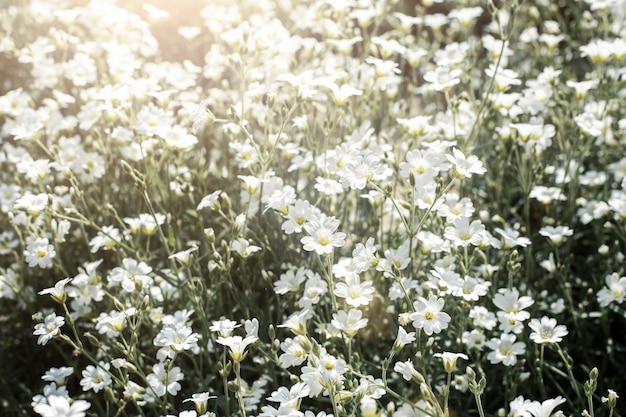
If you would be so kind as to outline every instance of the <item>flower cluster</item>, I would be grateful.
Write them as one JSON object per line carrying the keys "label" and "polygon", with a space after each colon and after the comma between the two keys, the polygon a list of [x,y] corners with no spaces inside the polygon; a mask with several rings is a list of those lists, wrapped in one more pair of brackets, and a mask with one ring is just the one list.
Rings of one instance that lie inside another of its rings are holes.
{"label": "flower cluster", "polygon": [[[131,415],[170,416],[406,417],[466,414],[546,417],[563,412],[592,414],[597,388],[609,393],[602,400],[613,414],[626,371],[624,325],[626,219],[626,114],[620,104],[626,94],[626,3],[622,0],[586,0],[557,5],[541,0],[499,2],[427,0],[415,5],[400,0],[198,1],[188,13],[177,13],[169,2],[141,6],[98,1],[24,1],[0,10],[0,65],[4,75],[0,94],[0,337],[2,406],[43,416]],[[40,361],[25,362],[23,354],[35,349]],[[15,383],[25,367],[35,376]]]}

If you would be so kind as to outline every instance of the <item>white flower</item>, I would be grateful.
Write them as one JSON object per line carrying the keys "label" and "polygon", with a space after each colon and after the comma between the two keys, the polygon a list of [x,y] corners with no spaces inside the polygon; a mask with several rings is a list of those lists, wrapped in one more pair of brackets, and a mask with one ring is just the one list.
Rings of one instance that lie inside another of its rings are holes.
{"label": "white flower", "polygon": [[299,335],[294,338],[286,338],[279,346],[284,353],[280,355],[279,360],[281,367],[287,368],[301,365],[307,358],[307,353],[303,345],[310,344],[305,336]]}
{"label": "white flower", "polygon": [[[534,300],[528,296],[519,296],[519,291],[516,289],[508,290],[510,289],[502,289],[494,296],[493,301],[494,305],[503,311],[509,313],[520,314],[525,309],[533,304]],[[522,315],[524,320],[529,317],[528,313]]]}
{"label": "white flower", "polygon": [[90,406],[91,404],[84,400],[77,400],[71,401],[71,399],[67,397],[56,395],[51,395],[46,398],[47,403],[36,404],[33,409],[43,417],[84,417],[86,413],[85,412]]}
{"label": "white flower", "polygon": [[448,373],[452,373],[456,367],[456,363],[459,358],[461,359],[468,360],[468,356],[462,353],[443,352],[441,353],[436,353],[432,356],[442,358],[445,371]]}
{"label": "white flower", "polygon": [[555,246],[559,246],[563,242],[565,238],[573,235],[573,229],[566,226],[548,226],[550,225],[542,227],[539,231],[540,235],[548,238]]}
{"label": "white flower", "polygon": [[394,343],[393,348],[394,352],[398,352],[406,345],[415,341],[416,340],[415,336],[415,332],[407,332],[401,325],[398,329],[398,334]]}
{"label": "white flower", "polygon": [[284,327],[290,329],[294,334],[298,335],[302,335],[306,334],[307,330],[307,321],[312,317],[312,313],[310,309],[306,308],[302,310],[293,314],[282,324],[278,325],[278,327]]}
{"label": "white flower", "polygon": [[424,74],[424,80],[430,83],[429,88],[436,91],[448,91],[454,86],[460,83],[460,77],[462,74],[462,70],[458,69],[451,69],[447,66],[442,66],[437,67],[434,71],[430,71]]}
{"label": "white flower", "polygon": [[313,397],[327,391],[331,387],[337,391],[343,388],[344,375],[348,368],[346,362],[322,350],[319,356],[314,358],[310,356],[308,362],[307,366],[302,367],[302,371],[301,380],[310,388],[310,396]]}
{"label": "white flower", "polygon": [[452,387],[453,387],[457,390],[462,392],[466,392],[467,391],[469,387],[469,383],[468,376],[465,374],[458,375],[458,374],[453,377],[453,378],[451,382]]}
{"label": "white flower", "polygon": [[74,373],[74,368],[70,367],[64,367],[56,368],[54,367],[49,369],[42,377],[42,380],[56,383],[57,386],[61,386],[65,385],[66,379]]}
{"label": "white flower", "polygon": [[406,381],[410,381],[413,377],[417,377],[419,374],[415,369],[410,359],[404,362],[397,362],[394,366],[394,371],[400,373]]}
{"label": "white flower", "polygon": [[489,287],[491,283],[490,282],[468,276],[465,276],[458,287],[455,286],[451,287],[451,292],[455,297],[460,297],[467,301],[476,301],[482,296],[486,295]]}
{"label": "white flower", "polygon": [[98,392],[111,384],[112,380],[108,371],[110,367],[109,363],[100,362],[97,366],[89,365],[81,372],[83,377],[80,382],[80,383],[84,391],[93,390],[94,392]]}
{"label": "white flower", "polygon": [[100,249],[111,250],[118,243],[116,242],[122,241],[122,235],[118,229],[112,226],[104,226],[90,242],[91,252],[94,253],[98,252]]}
{"label": "white flower", "polygon": [[353,307],[358,307],[363,305],[367,305],[372,301],[375,290],[372,281],[368,280],[361,282],[358,276],[348,276],[345,283],[340,282],[335,285],[335,294],[337,297],[344,298],[347,304]]}
{"label": "white flower", "polygon": [[[192,112],[189,117],[193,123],[192,130],[194,134],[198,134],[198,133],[203,127],[211,124],[215,121],[215,117],[208,106],[207,102],[203,101]],[[196,33],[195,29],[199,29],[194,27],[179,27],[179,33],[182,32],[189,35]],[[186,36],[181,34],[182,36],[187,37]]]}
{"label": "white flower", "polygon": [[619,398],[618,394],[613,390],[608,388],[608,392],[607,397],[601,397],[602,404],[603,403],[608,403],[609,407],[614,408],[615,408],[617,399]]}
{"label": "white flower", "polygon": [[213,210],[217,210],[220,208],[219,199],[222,192],[221,190],[217,190],[203,197],[199,204],[197,205],[196,210],[199,211],[207,207],[211,208]]}
{"label": "white flower", "polygon": [[353,257],[350,262],[350,267],[354,272],[359,273],[363,272],[374,266],[378,263],[379,259],[376,253],[377,249],[375,243],[375,239],[371,237],[366,242],[366,244],[358,243],[352,253]]}
{"label": "white flower", "polygon": [[168,370],[168,366],[162,363],[158,363],[153,366],[153,372],[146,377],[148,383],[156,395],[156,396],[161,397],[168,393],[172,395],[176,395],[180,391],[181,387],[179,381],[185,378],[179,367],[174,367]]}
{"label": "white flower", "polygon": [[544,402],[540,403],[536,401],[531,402],[526,411],[531,414],[535,417],[549,417],[553,415],[554,408],[566,401],[563,397],[559,396],[557,398],[545,400]]}
{"label": "white flower", "polygon": [[444,329],[448,327],[448,324],[451,318],[448,314],[442,311],[444,304],[444,300],[435,296],[431,296],[428,300],[423,297],[419,297],[414,303],[415,312],[410,315],[412,321],[413,319],[413,326],[418,329],[422,329],[429,336],[435,333],[439,333]]}
{"label": "white flower", "polygon": [[482,328],[486,330],[491,330],[496,326],[497,322],[496,315],[483,306],[477,305],[471,308],[469,314],[469,318],[473,319],[472,324],[476,327]]}
{"label": "white flower", "polygon": [[626,276],[620,277],[617,273],[613,273],[606,276],[605,279],[606,287],[597,292],[597,299],[600,306],[605,307],[613,302],[617,302],[619,304],[623,302],[626,295]]}
{"label": "white flower", "polygon": [[378,263],[376,269],[380,271],[384,271],[386,276],[392,277],[394,273],[394,269],[403,270],[407,268],[411,260],[409,249],[410,247],[410,241],[407,239],[396,249],[389,248],[384,251],[385,258]]}
{"label": "white flower", "polygon": [[134,316],[136,308],[130,308],[123,311],[119,311],[115,310],[110,312],[109,314],[102,312],[96,320],[96,328],[100,334],[106,334],[110,338],[117,337],[126,326],[128,317]]}
{"label": "white flower", "polygon": [[252,318],[251,320],[249,319],[245,320],[244,325],[245,332],[247,337],[258,337],[259,326],[259,322],[257,318]]}
{"label": "white flower", "polygon": [[181,251],[175,253],[168,257],[168,259],[174,259],[181,263],[181,265],[185,266],[189,266],[190,264],[191,258],[191,254],[199,249],[195,246],[188,249]]}
{"label": "white flower", "polygon": [[234,361],[239,362],[245,357],[245,350],[249,344],[256,342],[259,338],[252,336],[248,336],[244,338],[240,336],[231,336],[227,337],[218,337],[216,341],[220,344],[226,346],[230,348],[229,354]]}
{"label": "white flower", "polygon": [[198,339],[198,334],[193,332],[192,328],[186,327],[180,327],[176,328],[172,327],[164,327],[156,336],[153,342],[155,346],[165,347],[176,353],[191,349],[197,345]]}
{"label": "white flower", "polygon": [[361,190],[365,188],[368,183],[372,180],[375,174],[379,169],[380,164],[379,157],[370,152],[365,155],[360,155],[348,162],[345,167],[341,180],[342,187]]}
{"label": "white flower", "polygon": [[339,87],[336,83],[329,81],[327,82],[319,82],[318,85],[328,88],[331,92],[336,105],[341,106],[346,103],[346,102],[350,97],[362,95],[363,91],[356,88],[348,84],[343,84]]}
{"label": "white flower", "polygon": [[55,312],[46,316],[43,323],[39,323],[35,325],[33,335],[39,336],[37,343],[43,346],[50,340],[55,336],[60,333],[60,329],[64,324],[64,318],[60,316],[56,316]]}
{"label": "white flower", "polygon": [[542,260],[539,264],[543,268],[551,274],[555,272],[557,268],[555,260],[554,253],[550,253],[547,259]]}
{"label": "white flower", "polygon": [[276,294],[283,295],[289,292],[297,292],[301,288],[301,284],[307,279],[306,274],[310,271],[303,267],[298,268],[295,272],[291,269],[280,275],[279,280],[274,283],[274,290]]}
{"label": "white flower", "polygon": [[455,147],[452,151],[453,155],[446,154],[446,158],[453,164],[453,171],[455,176],[460,179],[464,177],[471,178],[472,174],[483,175],[486,171],[482,163],[474,154],[467,157]]}
{"label": "white flower", "polygon": [[602,121],[598,120],[593,114],[589,112],[585,112],[574,117],[575,122],[582,131],[592,136],[598,136],[602,134],[603,125]]}
{"label": "white flower", "polygon": [[476,348],[478,351],[482,351],[486,342],[486,338],[484,333],[480,330],[475,329],[471,331],[464,331],[462,336],[462,340],[468,349]]}
{"label": "white flower", "polygon": [[203,392],[201,393],[194,393],[191,398],[188,398],[182,401],[184,402],[192,402],[195,404],[196,410],[199,415],[206,413],[208,400],[211,399],[217,398],[216,396],[212,396],[207,392]]}
{"label": "white flower", "polygon": [[220,320],[213,321],[210,327],[210,331],[217,332],[222,337],[226,337],[230,336],[233,331],[241,325],[232,320],[223,318]]}
{"label": "white flower", "polygon": [[563,336],[564,338],[568,333],[566,326],[562,325],[557,325],[556,319],[550,318],[543,316],[541,320],[535,319],[531,320],[528,325],[533,331],[530,335],[531,340],[538,344],[557,343],[561,341]]}
{"label": "white flower", "polygon": [[24,252],[25,260],[30,268],[36,266],[43,269],[49,269],[53,267],[53,258],[57,255],[53,245],[49,244],[49,240],[46,238],[41,238],[33,239],[32,237],[28,237],[26,250]]}
{"label": "white flower", "polygon": [[334,179],[330,178],[316,177],[316,183],[314,187],[317,191],[323,194],[330,195],[336,195],[341,194],[344,190],[340,182]]}
{"label": "white flower", "polygon": [[305,200],[296,200],[294,204],[288,207],[288,213],[284,216],[286,219],[281,226],[281,228],[286,234],[299,233],[302,231],[302,227],[307,221],[316,217],[318,210]]}
{"label": "white flower", "polygon": [[567,199],[567,198],[563,193],[562,189],[558,187],[548,187],[540,185],[535,185],[531,190],[529,196],[531,198],[535,198],[540,202],[544,204],[551,204],[554,200],[563,201]]}
{"label": "white flower", "polygon": [[317,273],[310,273],[308,277],[303,293],[302,297],[299,299],[298,304],[300,308],[310,308],[314,304],[316,304],[320,302],[322,296],[327,293],[328,289],[328,285],[326,281]]}
{"label": "white flower", "polygon": [[502,334],[499,339],[497,338],[493,338],[485,344],[492,350],[487,356],[487,359],[493,364],[501,363],[507,366],[513,366],[517,361],[517,356],[525,353],[525,346],[523,342],[516,342],[516,336],[513,334]]}
{"label": "white flower", "polygon": [[509,249],[518,246],[525,247],[531,244],[531,240],[525,237],[521,237],[518,231],[511,228],[507,226],[505,229],[497,228],[494,230],[504,238],[503,249]]}
{"label": "white flower", "polygon": [[144,262],[129,258],[124,258],[122,261],[123,267],[116,267],[111,270],[108,279],[108,287],[112,287],[120,284],[123,290],[129,293],[135,292],[137,290],[143,290],[147,291],[153,280],[148,274],[152,273],[152,268]]}
{"label": "white flower", "polygon": [[255,245],[251,245],[246,239],[242,238],[237,238],[231,242],[231,249],[239,254],[243,258],[247,258],[252,254],[261,250],[261,247]]}
{"label": "white flower", "polygon": [[383,387],[385,386],[381,378],[375,378],[370,375],[360,378],[359,385],[356,389],[355,393],[361,394],[365,397],[373,400],[380,399],[386,392]]}
{"label": "white flower", "polygon": [[520,395],[513,400],[509,404],[509,408],[510,410],[508,416],[511,417],[530,417],[527,413],[533,401],[525,399]]}
{"label": "white flower", "polygon": [[331,324],[338,329],[344,332],[348,338],[354,337],[359,330],[366,327],[368,322],[368,318],[362,319],[362,311],[357,309],[350,309],[347,313],[343,310],[333,313],[333,317]]}
{"label": "white flower", "polygon": [[53,287],[42,290],[37,294],[42,295],[49,295],[56,301],[60,303],[64,303],[66,299],[66,291],[65,287],[73,278],[66,278],[57,282]]}
{"label": "white flower", "polygon": [[407,153],[405,162],[400,163],[400,175],[405,178],[412,178],[416,185],[424,186],[430,184],[434,179],[440,169],[440,164],[442,160],[442,156],[431,150],[422,151],[420,150],[412,150]]}
{"label": "white flower", "polygon": [[461,217],[454,219],[453,226],[446,227],[444,233],[444,237],[452,242],[452,244],[458,247],[466,247],[469,245],[478,246],[481,242],[483,237],[482,233],[484,232],[485,228],[480,220],[475,220],[470,223],[468,217]]}
{"label": "white flower", "polygon": [[501,289],[493,298],[493,304],[501,310],[496,313],[500,323],[500,329],[507,333],[512,332],[518,334],[523,330],[522,322],[528,319],[531,314],[523,310],[535,302],[530,296],[519,296],[519,292],[515,289],[511,290],[505,289]]}
{"label": "white flower", "polygon": [[294,408],[296,408],[300,399],[306,397],[310,392],[309,387],[305,384],[301,382],[298,382],[289,389],[285,387],[281,386],[268,397],[266,400],[280,403],[280,406],[284,406]]}
{"label": "white flower", "polygon": [[322,216],[319,220],[312,220],[304,224],[304,228],[309,235],[301,238],[304,250],[309,251],[314,251],[320,255],[332,253],[334,248],[344,246],[346,234],[342,232],[336,232],[340,222],[333,217]]}

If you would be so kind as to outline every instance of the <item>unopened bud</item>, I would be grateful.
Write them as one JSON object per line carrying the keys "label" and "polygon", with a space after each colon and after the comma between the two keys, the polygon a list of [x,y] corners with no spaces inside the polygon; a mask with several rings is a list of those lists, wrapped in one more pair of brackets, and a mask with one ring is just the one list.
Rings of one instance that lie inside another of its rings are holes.
{"label": "unopened bud", "polygon": [[204,230],[204,234],[207,240],[210,244],[213,244],[215,241],[215,232],[213,228],[207,228],[205,229]]}

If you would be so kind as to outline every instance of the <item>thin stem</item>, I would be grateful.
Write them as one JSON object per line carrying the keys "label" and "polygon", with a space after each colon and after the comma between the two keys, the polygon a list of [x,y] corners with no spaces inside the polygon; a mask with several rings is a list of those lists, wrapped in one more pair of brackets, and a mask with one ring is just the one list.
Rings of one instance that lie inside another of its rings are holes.
{"label": "thin stem", "polygon": [[230,416],[230,398],[228,390],[228,375],[227,368],[228,364],[226,360],[226,347],[223,352],[222,361],[222,370],[221,370],[224,393],[225,403],[225,411],[224,416]]}
{"label": "thin stem", "polygon": [[444,415],[445,417],[449,417],[449,397],[451,382],[451,372],[447,372],[447,377],[446,386],[443,393],[444,410]]}
{"label": "thin stem", "polygon": [[576,396],[581,403],[584,401],[581,395],[579,385],[578,387],[578,382],[574,376],[572,370],[572,360],[561,348],[557,343],[557,350],[560,356],[564,362],[566,366],[567,372],[573,389],[574,389]]}
{"label": "thin stem", "polygon": [[340,416],[338,410],[336,398],[335,393],[335,388],[332,384],[329,388],[329,397],[332,404],[333,408],[334,417],[338,417]]}
{"label": "thin stem", "polygon": [[236,360],[233,365],[234,370],[236,375],[237,385],[237,397],[239,405],[240,412],[242,417],[246,417],[245,406],[243,401],[241,380],[240,371],[240,363]]}
{"label": "thin stem", "polygon": [[480,417],[485,417],[481,397],[480,395],[475,395],[475,399],[478,410]]}
{"label": "thin stem", "polygon": [[540,387],[542,394],[543,398],[547,397],[547,393],[545,387],[543,375],[544,359],[545,344],[541,344],[540,353],[540,360],[538,368],[537,367],[539,381],[540,383]]}

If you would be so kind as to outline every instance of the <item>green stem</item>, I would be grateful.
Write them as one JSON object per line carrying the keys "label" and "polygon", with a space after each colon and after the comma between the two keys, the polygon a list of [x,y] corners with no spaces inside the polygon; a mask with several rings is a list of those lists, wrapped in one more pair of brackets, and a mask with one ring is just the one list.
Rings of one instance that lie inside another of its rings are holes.
{"label": "green stem", "polygon": [[547,397],[547,393],[545,387],[543,375],[544,359],[545,344],[541,344],[540,353],[540,361],[539,365],[537,369],[538,373],[538,377],[540,384],[540,388],[542,393],[542,397],[545,398]]}
{"label": "green stem", "polygon": [[236,375],[237,385],[237,397],[239,405],[240,412],[242,417],[246,417],[245,406],[243,401],[242,390],[240,371],[240,363],[236,360],[233,365],[234,370]]}
{"label": "green stem", "polygon": [[329,388],[329,397],[332,404],[333,409],[334,417],[338,417],[340,416],[338,410],[336,398],[335,393],[335,387],[336,386],[332,385]]}
{"label": "green stem", "polygon": [[475,395],[475,399],[478,410],[480,417],[485,417],[481,397],[480,395]]}
{"label": "green stem", "polygon": [[446,386],[443,394],[444,410],[444,415],[445,417],[449,417],[449,397],[451,382],[451,373],[449,372],[448,371],[447,376]]}
{"label": "green stem", "polygon": [[223,352],[222,361],[222,380],[224,392],[225,404],[225,411],[224,416],[230,416],[230,398],[228,390],[228,375],[227,370],[226,351],[226,347]]}
{"label": "green stem", "polygon": [[579,387],[578,382],[574,376],[572,370],[572,359],[568,356],[566,354],[557,343],[557,350],[560,356],[565,364],[571,385],[575,392],[576,396],[581,403],[584,403]]}

